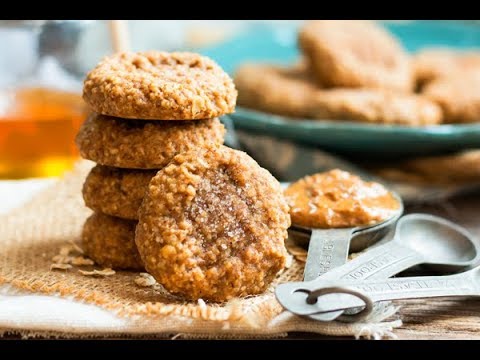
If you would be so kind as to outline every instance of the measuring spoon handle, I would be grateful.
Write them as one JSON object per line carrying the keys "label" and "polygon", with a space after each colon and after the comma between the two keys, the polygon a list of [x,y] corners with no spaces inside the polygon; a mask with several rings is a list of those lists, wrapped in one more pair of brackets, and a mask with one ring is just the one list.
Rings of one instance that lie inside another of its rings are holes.
{"label": "measuring spoon handle", "polygon": [[[308,306],[304,307],[304,301],[299,294],[314,291],[317,289],[323,288],[333,281],[344,280],[361,281],[372,277],[383,278],[387,278],[414,265],[424,262],[423,256],[412,249],[399,244],[395,239],[390,242],[372,249],[349,262],[337,268],[335,268],[322,276],[310,281],[300,282],[289,282],[278,285],[275,292],[277,299],[287,311],[300,315],[310,315],[323,311],[315,311],[315,307]],[[319,315],[318,320],[326,321],[341,314],[341,312],[335,314],[331,314],[327,316]],[[309,246],[314,246],[311,241]],[[315,262],[312,257],[311,262]],[[332,295],[330,298],[336,297]]]}
{"label": "measuring spoon handle", "polygon": [[323,299],[320,295],[326,294],[327,287],[314,290],[308,296],[312,299],[317,298],[315,306],[318,312],[324,312],[335,311],[365,305],[363,300],[352,296],[339,293],[335,295],[335,291],[343,292],[341,289],[351,290],[368,297],[373,302],[392,300],[421,298],[463,296],[480,296],[480,267],[479,267],[464,273],[447,276],[413,277],[397,278],[380,281],[366,281],[361,283],[348,281],[343,281],[334,284],[334,287],[333,294]]}
{"label": "measuring spoon handle", "polygon": [[304,281],[311,281],[318,278],[321,275],[329,271],[346,263],[348,255],[353,229],[349,228],[344,228],[340,229],[312,229],[309,245],[307,258],[304,273]]}
{"label": "measuring spoon handle", "polygon": [[323,275],[318,281],[325,280],[356,280],[356,281],[368,279],[385,279],[394,275],[413,266],[424,262],[424,256],[410,248],[402,245],[397,240],[393,240],[389,242],[371,249],[355,258],[342,266],[332,270],[328,273]]}

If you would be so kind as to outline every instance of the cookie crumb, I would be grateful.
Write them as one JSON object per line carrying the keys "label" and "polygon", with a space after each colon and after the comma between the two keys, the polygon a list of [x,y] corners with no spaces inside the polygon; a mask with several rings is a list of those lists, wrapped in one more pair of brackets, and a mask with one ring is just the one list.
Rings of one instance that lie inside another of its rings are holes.
{"label": "cookie crumb", "polygon": [[354,259],[360,255],[361,255],[361,252],[357,252],[359,253],[353,253],[349,254],[348,259],[349,261]]}
{"label": "cookie crumb", "polygon": [[82,275],[89,276],[111,276],[115,274],[116,273],[113,269],[109,268],[105,268],[101,270],[86,271],[82,270],[78,270]]}
{"label": "cookie crumb", "polygon": [[82,256],[77,256],[75,257],[67,255],[60,254],[53,257],[52,261],[57,264],[69,264],[78,266],[93,265],[94,265],[94,261],[86,257]]}
{"label": "cookie crumb", "polygon": [[292,266],[293,262],[293,256],[289,254],[288,254],[286,258],[285,269],[289,269]]}
{"label": "cookie crumb", "polygon": [[71,257],[67,255],[58,254],[53,257],[52,260],[54,263],[63,264],[69,264],[71,261]]}
{"label": "cookie crumb", "polygon": [[73,242],[69,243],[71,244],[73,251],[74,251],[80,254],[84,254],[84,250],[77,244]]}
{"label": "cookie crumb", "polygon": [[59,255],[64,256],[68,256],[73,249],[73,246],[71,245],[65,245],[60,248]]}
{"label": "cookie crumb", "polygon": [[67,270],[73,267],[69,264],[58,263],[54,263],[50,265],[50,270]]}
{"label": "cookie crumb", "polygon": [[90,265],[94,265],[94,261],[86,257],[82,256],[78,256],[71,259],[71,264],[74,265],[81,266]]}
{"label": "cookie crumb", "polygon": [[135,282],[138,286],[145,287],[150,287],[155,285],[156,284],[156,280],[153,277],[153,276],[147,273],[141,273],[135,278]]}

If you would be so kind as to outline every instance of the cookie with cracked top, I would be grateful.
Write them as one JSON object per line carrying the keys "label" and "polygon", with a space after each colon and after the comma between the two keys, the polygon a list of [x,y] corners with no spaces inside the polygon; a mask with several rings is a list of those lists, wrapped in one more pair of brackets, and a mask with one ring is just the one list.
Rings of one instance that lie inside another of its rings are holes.
{"label": "cookie with cracked top", "polygon": [[328,87],[362,87],[392,89],[405,92],[411,91],[413,85],[413,76],[409,57],[400,44],[395,38],[380,26],[371,21],[351,20],[317,20],[307,22],[300,31],[298,40],[299,45],[310,64],[311,68],[319,83]]}
{"label": "cookie with cracked top", "polygon": [[287,255],[285,245],[290,219],[288,208],[279,183],[268,171],[262,168],[245,153],[222,146],[217,148],[205,149],[179,154],[151,180],[139,213],[139,222],[136,232],[136,243],[147,271],[170,292],[190,300],[200,299],[221,302],[237,297],[258,294],[264,292],[285,265]]}
{"label": "cookie with cracked top", "polygon": [[92,70],[88,74],[84,82],[83,97],[87,104],[97,113],[123,118],[162,120],[193,120],[214,118],[234,111],[237,93],[232,80],[214,61],[207,57],[198,54],[186,52],[171,52],[148,51],[146,52],[121,52],[105,58]]}

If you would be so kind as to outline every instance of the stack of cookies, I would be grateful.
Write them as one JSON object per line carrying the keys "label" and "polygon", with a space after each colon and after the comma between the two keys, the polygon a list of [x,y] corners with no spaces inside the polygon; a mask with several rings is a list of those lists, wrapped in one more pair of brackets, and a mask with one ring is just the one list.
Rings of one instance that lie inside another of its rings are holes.
{"label": "stack of cookies", "polygon": [[105,58],[88,74],[84,83],[83,98],[93,111],[79,131],[76,141],[82,156],[97,163],[86,179],[83,190],[85,204],[95,212],[85,223],[82,236],[83,245],[86,252],[96,263],[105,267],[121,269],[143,269],[143,264],[135,244],[135,228],[138,222],[138,211],[150,180],[178,154],[201,148],[217,147],[223,143],[225,130],[218,117],[234,111],[237,93],[231,79],[216,63],[205,57],[191,53],[152,52],[138,53],[121,53]]}

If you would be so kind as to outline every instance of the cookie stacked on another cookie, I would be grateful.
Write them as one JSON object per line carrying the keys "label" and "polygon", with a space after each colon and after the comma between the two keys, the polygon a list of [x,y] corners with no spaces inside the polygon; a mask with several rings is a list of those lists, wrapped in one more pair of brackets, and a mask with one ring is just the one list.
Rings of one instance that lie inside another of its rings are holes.
{"label": "cookie stacked on another cookie", "polygon": [[211,59],[192,53],[171,53],[150,51],[141,53],[121,53],[105,58],[86,77],[82,96],[93,112],[79,130],[76,140],[81,156],[97,163],[86,179],[83,190],[85,204],[96,212],[86,221],[81,239],[87,254],[100,265],[115,268],[144,269],[135,244],[135,227],[138,221],[138,210],[151,178],[178,154],[201,148],[216,147],[224,143],[225,128],[217,117],[234,111],[237,93],[230,77]]}

